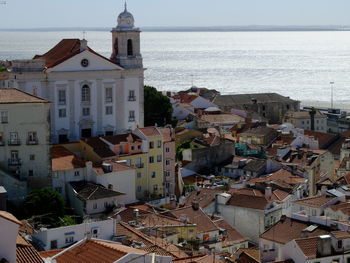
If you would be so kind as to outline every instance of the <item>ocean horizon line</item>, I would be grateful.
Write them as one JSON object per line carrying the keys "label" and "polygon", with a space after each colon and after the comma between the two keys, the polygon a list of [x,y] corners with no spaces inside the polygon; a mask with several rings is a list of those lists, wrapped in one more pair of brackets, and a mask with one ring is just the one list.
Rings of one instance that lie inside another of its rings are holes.
{"label": "ocean horizon line", "polygon": [[[287,26],[280,26],[258,25],[247,25],[245,26],[181,26],[152,26],[140,27],[140,30],[147,32],[230,32],[269,31],[333,31],[350,31],[350,25],[334,25],[312,26],[297,26],[293,25]],[[43,27],[39,28],[0,28],[0,31],[6,32],[17,31],[37,32],[58,31],[108,31],[112,28],[108,27]]]}

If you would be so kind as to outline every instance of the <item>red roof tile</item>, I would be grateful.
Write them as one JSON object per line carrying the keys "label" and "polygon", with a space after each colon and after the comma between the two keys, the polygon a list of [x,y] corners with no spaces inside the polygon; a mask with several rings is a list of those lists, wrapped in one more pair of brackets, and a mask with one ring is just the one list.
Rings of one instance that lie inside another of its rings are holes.
{"label": "red roof tile", "polygon": [[61,171],[74,169],[83,168],[85,167],[85,162],[80,158],[70,151],[62,146],[53,146],[51,149],[51,155],[52,171]]}
{"label": "red roof tile", "polygon": [[160,135],[160,133],[156,127],[150,126],[149,127],[139,128],[140,131],[146,136],[156,136]]}
{"label": "red roof tile", "polygon": [[317,257],[317,243],[318,237],[313,237],[309,238],[306,238],[294,240],[304,254],[308,259],[313,259]]}
{"label": "red roof tile", "polygon": [[0,209],[0,217],[12,222],[17,224],[21,226],[22,224],[16,217],[9,213],[5,211],[1,211]]}
{"label": "red roof tile", "polygon": [[293,202],[300,205],[302,205],[319,208],[319,207],[323,206],[329,202],[330,201],[334,199],[334,198],[322,195],[320,196],[316,196],[304,198]]}

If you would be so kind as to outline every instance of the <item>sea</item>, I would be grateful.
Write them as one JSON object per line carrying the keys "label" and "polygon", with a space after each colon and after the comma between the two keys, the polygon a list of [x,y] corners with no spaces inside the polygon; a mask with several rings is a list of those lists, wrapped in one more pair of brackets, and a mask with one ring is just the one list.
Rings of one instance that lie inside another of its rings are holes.
{"label": "sea", "polygon": [[[224,94],[275,92],[302,101],[302,104],[329,107],[331,103],[331,94],[333,89],[334,106],[343,109],[350,109],[350,31],[294,31],[218,32],[158,32],[142,32],[141,39],[141,45],[144,65],[147,69],[145,73],[145,84],[153,86],[162,91],[179,91],[194,86],[217,90]],[[46,52],[63,38],[82,38],[84,34],[80,31],[27,31],[0,31],[0,60],[27,59],[31,58],[36,54],[42,54]],[[90,47],[104,56],[109,57],[111,53],[111,32],[107,31],[86,31],[85,36]]]}

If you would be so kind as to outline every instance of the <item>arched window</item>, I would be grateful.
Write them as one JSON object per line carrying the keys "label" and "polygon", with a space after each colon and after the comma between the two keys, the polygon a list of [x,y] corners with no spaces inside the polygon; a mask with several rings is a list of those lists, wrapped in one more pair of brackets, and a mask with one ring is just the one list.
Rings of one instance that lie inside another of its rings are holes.
{"label": "arched window", "polygon": [[129,56],[133,56],[133,49],[132,40],[130,39],[128,39],[127,46],[127,55]]}
{"label": "arched window", "polygon": [[84,102],[90,102],[90,87],[87,85],[83,85],[82,90],[81,101]]}
{"label": "arched window", "polygon": [[115,41],[114,45],[115,55],[118,55],[119,51],[118,46],[118,38],[116,38]]}

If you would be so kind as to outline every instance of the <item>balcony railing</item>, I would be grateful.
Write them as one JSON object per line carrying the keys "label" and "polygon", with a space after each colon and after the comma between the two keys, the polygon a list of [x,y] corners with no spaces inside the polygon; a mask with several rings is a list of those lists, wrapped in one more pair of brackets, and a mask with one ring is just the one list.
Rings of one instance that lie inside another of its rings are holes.
{"label": "balcony railing", "polygon": [[27,141],[27,145],[38,145],[39,144],[38,139],[28,139]]}
{"label": "balcony railing", "polygon": [[136,101],[136,96],[129,96],[128,99],[128,101]]}
{"label": "balcony railing", "polygon": [[18,166],[22,164],[22,160],[18,158],[12,158],[8,159],[8,165],[11,166]]}
{"label": "balcony railing", "polygon": [[62,105],[60,106],[65,105],[66,105],[66,101],[65,100],[63,101],[64,100],[60,101],[59,100],[58,105]]}
{"label": "balcony railing", "polygon": [[9,139],[8,141],[8,145],[11,146],[16,146],[21,145],[21,143],[20,139]]}
{"label": "balcony railing", "polygon": [[144,163],[137,163],[139,164],[135,164],[136,168],[144,168]]}
{"label": "balcony railing", "polygon": [[135,117],[129,117],[129,122],[134,122],[135,121]]}

